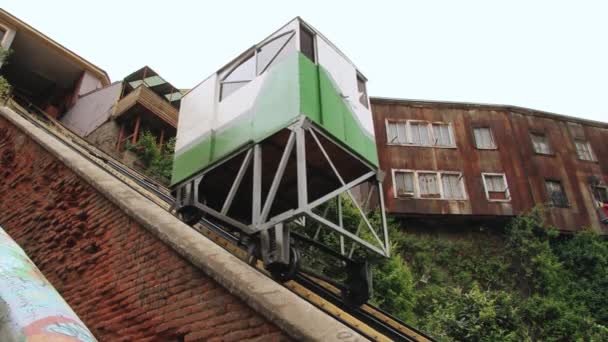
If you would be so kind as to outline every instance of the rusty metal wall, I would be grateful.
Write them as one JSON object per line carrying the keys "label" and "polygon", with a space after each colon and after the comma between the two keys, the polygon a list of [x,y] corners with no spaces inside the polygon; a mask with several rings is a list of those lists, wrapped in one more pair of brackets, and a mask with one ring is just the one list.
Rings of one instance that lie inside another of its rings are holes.
{"label": "rusty metal wall", "polygon": [[[501,217],[521,214],[537,204],[545,204],[548,199],[545,187],[545,179],[561,180],[569,202],[569,208],[546,208],[547,222],[563,230],[577,230],[583,227],[589,227],[599,232],[608,233],[608,226],[599,223],[596,205],[589,184],[589,176],[599,177],[604,184],[608,183],[608,124],[596,123],[568,118],[511,106],[503,106],[414,101],[372,98],[372,105],[380,165],[387,175],[384,184],[384,189],[387,211],[392,214],[405,215],[467,215],[473,217]],[[416,198],[397,198],[393,188],[392,169],[452,171],[463,172],[467,200],[420,199]],[[393,120],[419,120],[451,123],[457,148],[408,146],[387,144],[386,119]],[[481,172],[502,173],[506,175],[511,197],[510,202],[491,202],[486,197]],[[490,127],[497,146],[497,150],[481,150],[476,148],[473,132],[474,127]],[[544,132],[548,137],[554,155],[539,155],[534,152],[529,132]],[[598,162],[578,160],[573,138],[583,138],[589,141]]]}

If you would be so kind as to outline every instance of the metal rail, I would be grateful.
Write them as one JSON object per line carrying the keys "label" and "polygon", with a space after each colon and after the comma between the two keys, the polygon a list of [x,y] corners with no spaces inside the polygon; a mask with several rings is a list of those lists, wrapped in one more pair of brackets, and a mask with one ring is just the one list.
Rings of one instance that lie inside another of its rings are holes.
{"label": "metal rail", "polygon": [[[375,341],[434,341],[431,337],[369,303],[359,307],[351,307],[345,304],[340,297],[339,290],[327,282],[299,272],[294,281],[288,281],[284,285],[295,293],[340,321]],[[56,120],[49,117],[41,111],[34,113],[13,103],[11,107],[17,110],[20,115],[39,128],[59,139],[66,145],[120,180],[124,183],[156,204],[163,209],[171,212],[174,199],[169,190],[146,176],[126,166],[109,155],[93,146],[75,133],[69,130]],[[239,243],[239,238],[207,219],[203,219],[193,227],[216,243],[244,261],[248,261],[249,254],[245,246]],[[252,265],[263,273],[268,274],[259,260]]]}

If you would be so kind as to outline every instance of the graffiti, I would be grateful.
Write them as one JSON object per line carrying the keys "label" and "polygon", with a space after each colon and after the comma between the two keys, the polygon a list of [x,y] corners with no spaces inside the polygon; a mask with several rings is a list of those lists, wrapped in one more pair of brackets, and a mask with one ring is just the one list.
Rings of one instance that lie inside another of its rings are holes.
{"label": "graffiti", "polygon": [[0,288],[0,298],[8,310],[7,324],[15,337],[28,342],[46,341],[69,342],[95,342],[95,338],[60,295],[37,268],[24,252],[8,235],[4,230],[0,227]]}
{"label": "graffiti", "polygon": [[86,328],[80,322],[61,316],[51,316],[35,321],[23,329],[23,332],[26,337],[28,342],[33,341],[50,341],[73,342],[95,342],[96,340]]}
{"label": "graffiti", "polygon": [[67,323],[60,323],[47,327],[47,331],[73,337],[79,341],[88,342],[94,342],[95,340],[86,329],[80,325],[76,322],[71,322]]}

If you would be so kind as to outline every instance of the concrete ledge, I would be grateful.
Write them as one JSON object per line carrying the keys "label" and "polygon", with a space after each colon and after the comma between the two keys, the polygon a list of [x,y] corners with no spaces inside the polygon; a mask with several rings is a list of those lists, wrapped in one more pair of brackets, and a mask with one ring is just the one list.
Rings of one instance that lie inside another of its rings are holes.
{"label": "concrete ledge", "polygon": [[341,323],[279,284],[257,271],[179,220],[73,150],[8,108],[2,107],[0,114],[48,151],[128,215],[140,223],[153,234],[232,293],[242,299],[251,307],[294,338],[299,340],[322,341],[363,341],[368,339]]}

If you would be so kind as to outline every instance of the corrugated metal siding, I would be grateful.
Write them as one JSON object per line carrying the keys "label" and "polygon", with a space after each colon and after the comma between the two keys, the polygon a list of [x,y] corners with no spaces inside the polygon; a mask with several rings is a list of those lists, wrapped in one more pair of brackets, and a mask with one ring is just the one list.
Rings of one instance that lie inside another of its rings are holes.
{"label": "corrugated metal siding", "polygon": [[[570,204],[570,208],[552,208],[546,210],[549,223],[566,230],[580,229],[583,225],[608,232],[608,227],[602,226],[597,218],[595,206],[588,183],[588,176],[602,177],[605,184],[608,180],[608,149],[605,144],[608,139],[608,129],[578,123],[574,126],[563,119],[534,116],[495,108],[478,106],[471,108],[452,106],[410,104],[372,99],[380,166],[388,175],[384,185],[387,210],[392,214],[431,215],[443,214],[481,216],[504,216],[520,214],[538,204],[546,203],[545,179],[561,180]],[[409,199],[395,198],[392,180],[392,169],[456,171],[463,173],[468,200]],[[442,121],[452,125],[457,148],[449,148],[387,145],[386,119],[409,120]],[[481,172],[505,173],[508,182],[511,198],[510,202],[491,202],[486,199]],[[482,150],[475,148],[474,127],[490,127],[497,146],[497,150]],[[535,154],[530,137],[530,131],[546,132],[555,154],[548,156]],[[578,159],[573,139],[584,136],[589,142],[599,162],[582,161]]]}

